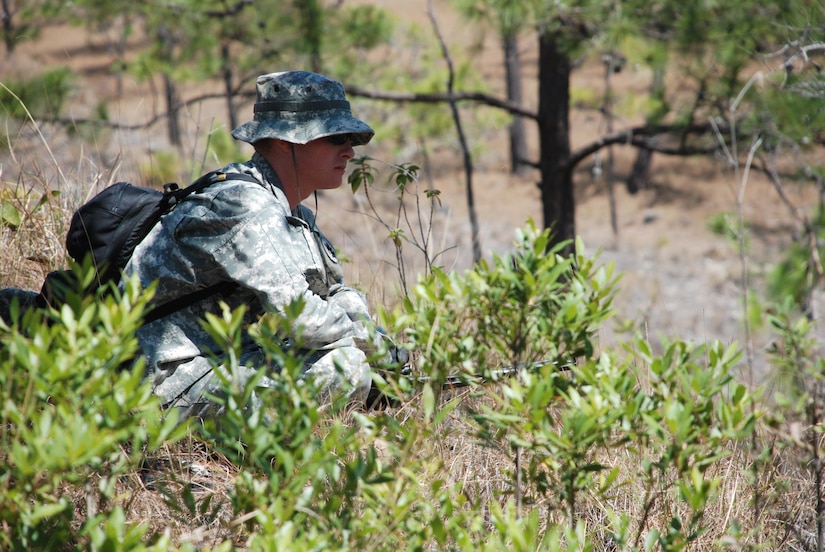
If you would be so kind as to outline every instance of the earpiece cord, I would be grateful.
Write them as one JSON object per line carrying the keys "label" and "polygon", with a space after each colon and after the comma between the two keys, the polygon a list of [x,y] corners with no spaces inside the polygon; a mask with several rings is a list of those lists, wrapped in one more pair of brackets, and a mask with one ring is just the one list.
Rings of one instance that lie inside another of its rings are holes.
{"label": "earpiece cord", "polygon": [[297,166],[297,162],[295,150],[295,145],[292,143],[290,143],[291,158],[293,167],[293,172],[295,179],[296,187],[296,191],[298,199],[298,204],[295,209],[292,210],[294,215],[298,207],[302,202],[301,197],[301,189]]}

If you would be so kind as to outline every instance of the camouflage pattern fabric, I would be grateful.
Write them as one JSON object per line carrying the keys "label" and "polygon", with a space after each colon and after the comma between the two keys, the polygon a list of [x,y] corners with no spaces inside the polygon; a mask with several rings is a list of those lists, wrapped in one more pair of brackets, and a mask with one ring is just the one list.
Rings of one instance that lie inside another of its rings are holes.
{"label": "camouflage pattern fabric", "polygon": [[[244,172],[258,179],[261,184],[231,179],[211,185],[207,189],[186,199],[160,222],[137,248],[125,269],[126,276],[137,275],[144,287],[157,280],[156,305],[226,280],[240,285],[228,295],[212,296],[144,326],[137,334],[147,363],[147,375],[165,406],[179,408],[182,416],[207,416],[217,412],[205,395],[219,393],[223,387],[207,356],[218,348],[199,323],[207,312],[220,313],[219,301],[224,301],[232,308],[247,305],[246,324],[256,321],[265,311],[278,312],[299,296],[306,304],[297,322],[302,329],[302,347],[314,351],[305,366],[305,373],[320,382],[325,396],[345,388],[356,401],[365,398],[371,381],[365,354],[371,351],[368,310],[363,294],[342,284],[342,272],[331,245],[317,229],[309,208],[300,207],[292,214],[275,172],[264,158],[256,153],[249,162],[225,166],[224,173]],[[247,334],[241,359],[240,379],[248,380],[263,363],[263,356]]]}

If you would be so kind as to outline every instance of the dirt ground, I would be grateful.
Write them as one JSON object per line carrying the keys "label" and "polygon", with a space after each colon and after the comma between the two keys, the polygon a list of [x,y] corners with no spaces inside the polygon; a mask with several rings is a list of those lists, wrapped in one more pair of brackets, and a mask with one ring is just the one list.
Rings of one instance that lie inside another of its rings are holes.
{"label": "dirt ground", "polygon": [[[601,341],[606,346],[625,336],[616,329],[626,323],[655,340],[660,336],[703,342],[714,339],[744,345],[742,279],[743,263],[734,243],[709,231],[709,218],[723,213],[735,215],[741,185],[719,159],[654,157],[649,187],[634,195],[628,194],[623,183],[635,153],[630,147],[615,147],[617,234],[612,232],[606,181],[590,172],[595,160],[584,162],[576,177],[576,230],[588,248],[604,262],[613,262],[622,274],[615,324],[604,326]],[[48,128],[44,141],[36,137],[25,147],[3,155],[3,181],[14,182],[20,173],[32,174],[34,164],[41,173],[51,174],[51,154],[62,169],[81,181],[88,173],[128,179],[152,151],[168,148],[162,125],[148,131],[114,132],[106,143],[82,144]],[[484,137],[484,154],[475,160],[474,193],[481,228],[480,241],[486,256],[509,249],[516,228],[530,218],[542,224],[537,172],[515,177],[507,169],[505,129]],[[21,46],[13,58],[1,61],[0,77],[38,72],[50,66],[65,64],[79,71],[76,93],[65,110],[67,116],[86,117],[102,98],[114,98],[116,81],[104,70],[112,58],[99,39],[75,28],[58,27],[41,40]],[[366,201],[344,189],[319,196],[319,222],[340,249],[353,259],[348,268],[350,278],[372,293],[374,303],[390,300],[392,293],[378,275],[393,279],[394,257],[386,242],[386,230],[363,214]],[[450,269],[468,268],[472,258],[464,176],[455,150],[431,152],[432,185],[441,191],[441,204],[434,217],[433,251],[446,251],[439,260]],[[788,244],[797,225],[768,181],[754,172],[748,179],[742,206],[745,219],[752,225],[747,271],[758,289],[762,276]],[[109,107],[113,121],[145,121],[161,107],[150,87],[127,78],[124,82],[124,100]],[[571,119],[573,149],[596,139],[605,126],[597,113],[575,110]],[[225,118],[222,106],[205,104],[187,115],[185,134],[193,136]],[[476,67],[489,83],[501,82],[500,56],[494,35],[483,37],[485,47]],[[383,0],[370,2],[389,8],[401,19],[427,25],[427,1]],[[478,34],[437,2],[438,21],[450,41],[479,40]],[[528,36],[522,42],[527,106],[535,107],[536,46]],[[602,93],[602,67],[596,62],[574,73],[573,86]],[[627,90],[644,90],[649,75],[631,66],[616,78],[615,87]],[[753,339],[758,377],[766,372],[763,351],[771,337],[758,330]],[[798,206],[816,200],[809,190],[789,186],[786,191]],[[362,152],[379,159],[392,154],[380,148],[380,136]],[[613,126],[618,129],[638,122],[620,116]],[[378,190],[379,199],[390,203],[395,191]],[[530,128],[530,151],[538,151],[535,129]],[[419,152],[394,162],[422,162]],[[184,146],[195,155],[204,148],[200,142]],[[195,96],[196,88],[185,88],[183,97]],[[13,146],[23,142],[10,137]]]}

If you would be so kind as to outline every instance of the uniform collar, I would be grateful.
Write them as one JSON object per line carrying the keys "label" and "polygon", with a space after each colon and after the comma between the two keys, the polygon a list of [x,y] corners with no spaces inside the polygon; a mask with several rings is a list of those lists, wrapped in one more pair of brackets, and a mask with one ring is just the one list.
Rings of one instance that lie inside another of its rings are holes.
{"label": "uniform collar", "polygon": [[[261,174],[265,181],[276,187],[283,193],[283,186],[277,174],[265,157],[256,151],[251,158],[251,163]],[[300,204],[292,211],[293,215],[298,217],[308,223],[313,230],[317,230],[314,213],[308,208]]]}
{"label": "uniform collar", "polygon": [[265,157],[256,151],[253,154],[251,160],[252,164],[262,175],[265,181],[275,186],[283,192],[283,186],[277,174]]}

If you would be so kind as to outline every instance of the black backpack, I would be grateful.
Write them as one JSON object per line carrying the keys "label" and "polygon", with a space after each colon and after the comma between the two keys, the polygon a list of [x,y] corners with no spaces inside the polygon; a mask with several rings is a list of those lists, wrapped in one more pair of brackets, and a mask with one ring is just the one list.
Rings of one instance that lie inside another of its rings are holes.
{"label": "black backpack", "polygon": [[[211,184],[229,179],[257,182],[255,178],[247,174],[212,171],[202,176],[184,189],[174,183],[164,184],[164,191],[135,186],[127,182],[118,182],[100,192],[76,210],[72,217],[66,239],[66,246],[69,256],[79,263],[92,261],[96,271],[92,289],[101,290],[116,285],[135,248],[164,215],[191,194],[200,192]],[[48,275],[38,298],[39,306],[56,306],[65,302],[67,292],[83,292],[72,270],[57,270]],[[150,322],[215,293],[227,291],[236,285],[230,282],[225,282],[176,299],[154,309],[144,317],[144,322]]]}

